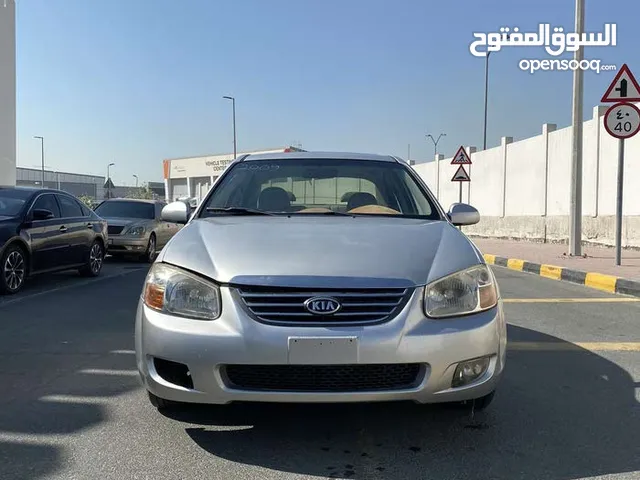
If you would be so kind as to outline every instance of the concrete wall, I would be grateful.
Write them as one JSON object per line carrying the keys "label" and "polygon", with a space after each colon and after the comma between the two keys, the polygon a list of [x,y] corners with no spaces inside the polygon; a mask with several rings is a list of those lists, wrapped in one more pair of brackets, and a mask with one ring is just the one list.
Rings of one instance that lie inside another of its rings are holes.
{"label": "concrete wall", "polygon": [[[463,201],[470,203],[480,211],[482,221],[477,225],[463,228],[467,234],[480,236],[525,239],[547,242],[565,242],[568,237],[571,173],[571,149],[572,127],[559,129],[553,124],[544,124],[540,135],[515,142],[509,137],[503,137],[500,146],[479,152],[471,148],[470,184],[463,184]],[[604,130],[603,121],[607,106],[594,107],[592,118],[583,124],[583,242],[615,246],[615,208],[617,177],[618,142]],[[625,142],[625,160],[623,206],[623,247],[640,247],[640,134]],[[436,161],[418,164],[413,167],[428,184],[445,208],[459,199],[458,183],[450,182],[458,166],[450,165],[451,158],[440,157]]]}
{"label": "concrete wall", "polygon": [[4,185],[11,186],[15,185],[16,179],[16,64],[15,7],[14,0],[0,0],[0,186]]}

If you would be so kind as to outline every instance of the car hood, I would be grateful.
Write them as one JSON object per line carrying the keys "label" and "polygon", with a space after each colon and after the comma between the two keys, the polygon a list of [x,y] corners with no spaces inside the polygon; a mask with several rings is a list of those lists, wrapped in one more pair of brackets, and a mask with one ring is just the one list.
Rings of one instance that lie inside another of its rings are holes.
{"label": "car hood", "polygon": [[449,222],[379,217],[299,217],[273,216],[240,217],[227,216],[190,221],[164,248],[158,260],[187,269],[222,283],[264,285],[332,287],[410,286],[421,285],[476,264],[483,263],[481,254],[469,239]]}
{"label": "car hood", "polygon": [[10,222],[15,221],[17,217],[16,216],[12,216],[0,215],[0,223],[7,222],[7,223]]}

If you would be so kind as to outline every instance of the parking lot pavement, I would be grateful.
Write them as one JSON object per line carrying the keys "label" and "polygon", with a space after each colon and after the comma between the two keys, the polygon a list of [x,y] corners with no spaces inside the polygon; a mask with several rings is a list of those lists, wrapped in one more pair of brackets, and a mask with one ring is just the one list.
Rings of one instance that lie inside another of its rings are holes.
{"label": "parking lot pavement", "polygon": [[137,378],[133,350],[134,312],[146,269],[126,271],[122,265],[123,275],[40,295],[30,300],[0,305],[0,460],[0,479],[295,479],[328,478],[382,479],[455,479],[563,480],[599,477],[619,480],[640,478],[640,458],[638,454],[640,363],[640,303],[540,277],[495,267],[508,315],[510,347],[505,377],[493,404],[483,414],[443,407],[396,404],[312,406],[270,405],[191,408],[166,416],[151,408]]}
{"label": "parking lot pavement", "polygon": [[71,288],[90,283],[99,282],[108,278],[120,276],[126,274],[132,270],[149,269],[147,264],[134,260],[114,260],[113,257],[108,256],[105,260],[100,276],[93,278],[83,278],[79,276],[78,272],[74,270],[62,272],[54,274],[34,276],[27,281],[22,289],[18,294],[12,295],[0,295],[0,306],[10,303],[20,302],[30,299],[34,299],[44,294],[57,290]]}

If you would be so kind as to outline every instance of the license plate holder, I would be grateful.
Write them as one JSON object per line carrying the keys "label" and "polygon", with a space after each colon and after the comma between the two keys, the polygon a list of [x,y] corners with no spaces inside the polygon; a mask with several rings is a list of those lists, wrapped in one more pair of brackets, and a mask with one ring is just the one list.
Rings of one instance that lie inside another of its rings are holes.
{"label": "license plate holder", "polygon": [[350,364],[358,364],[358,337],[289,337],[288,342],[288,364],[309,365]]}

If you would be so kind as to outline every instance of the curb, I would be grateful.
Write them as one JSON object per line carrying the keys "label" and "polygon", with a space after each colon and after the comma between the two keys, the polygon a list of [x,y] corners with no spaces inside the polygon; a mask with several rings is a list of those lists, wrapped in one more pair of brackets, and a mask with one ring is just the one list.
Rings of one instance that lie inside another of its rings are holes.
{"label": "curb", "polygon": [[482,254],[487,264],[499,266],[518,271],[530,273],[554,280],[565,281],[610,293],[628,295],[636,297],[640,297],[640,281],[635,281],[609,275],[602,274],[595,272],[587,272],[551,265],[534,263],[519,259],[502,257],[490,254]]}

